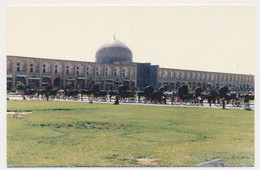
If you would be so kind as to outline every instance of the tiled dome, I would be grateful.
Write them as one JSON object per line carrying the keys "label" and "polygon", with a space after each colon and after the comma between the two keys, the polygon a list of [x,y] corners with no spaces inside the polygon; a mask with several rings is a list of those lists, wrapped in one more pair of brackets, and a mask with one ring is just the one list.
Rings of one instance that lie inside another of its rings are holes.
{"label": "tiled dome", "polygon": [[116,61],[127,61],[132,62],[132,58],[133,58],[131,50],[124,44],[120,41],[114,38],[112,41],[104,44],[97,50],[96,55],[96,62],[99,63],[113,63]]}

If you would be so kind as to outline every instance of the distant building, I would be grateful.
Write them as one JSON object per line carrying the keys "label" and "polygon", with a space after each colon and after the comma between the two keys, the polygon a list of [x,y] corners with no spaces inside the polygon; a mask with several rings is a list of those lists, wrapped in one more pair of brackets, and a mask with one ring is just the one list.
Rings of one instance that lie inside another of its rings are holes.
{"label": "distant building", "polygon": [[137,63],[133,62],[133,55],[131,50],[124,44],[120,41],[114,38],[112,41],[103,45],[96,51],[95,62],[76,61],[51,59],[16,56],[7,56],[7,84],[8,88],[15,87],[18,82],[37,87],[48,83],[57,87],[64,87],[69,84],[75,87],[88,88],[92,88],[96,83],[102,89],[112,89],[120,85],[126,85],[130,88],[136,88],[141,89],[148,85],[152,85],[156,88],[163,86],[168,86],[170,90],[177,90],[182,84],[188,84],[193,89],[200,85],[205,90],[208,84],[218,89],[220,87],[227,84],[231,90],[250,90],[254,89],[254,75],[211,72],[192,70],[187,70],[167,68],[161,68],[157,65],[151,65],[151,63]]}

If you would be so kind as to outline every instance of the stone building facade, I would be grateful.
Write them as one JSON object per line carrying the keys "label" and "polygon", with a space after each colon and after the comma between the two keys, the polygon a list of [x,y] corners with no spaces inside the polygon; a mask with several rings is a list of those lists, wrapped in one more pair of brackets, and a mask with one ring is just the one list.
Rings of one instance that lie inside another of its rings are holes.
{"label": "stone building facade", "polygon": [[27,85],[31,85],[37,87],[43,84],[48,83],[58,87],[63,87],[70,84],[75,87],[92,88],[95,84],[99,85],[101,89],[110,89],[115,86],[123,84],[127,85],[131,88],[136,87],[137,69],[136,64],[130,64],[120,62],[111,64],[97,63],[93,62],[75,61],[65,60],[49,59],[28,57],[12,56],[7,56],[7,85],[10,87],[14,87],[16,83],[20,81]]}
{"label": "stone building facade", "polygon": [[175,69],[167,68],[159,68],[158,71],[158,80],[157,84],[159,87],[163,85],[167,85],[173,90],[177,90],[180,86],[184,84],[188,84],[191,88],[193,90],[198,86],[202,87],[203,90],[206,90],[208,84],[210,84],[213,88],[218,89],[222,86],[224,85],[228,85],[229,89],[234,91],[249,90],[253,90],[254,88],[254,75],[238,74],[227,73],[215,72],[208,72],[204,71],[188,70]]}
{"label": "stone building facade", "polygon": [[64,87],[70,84],[75,87],[90,88],[97,84],[102,89],[112,89],[120,85],[126,85],[130,88],[136,88],[141,89],[148,85],[152,85],[156,88],[163,86],[168,86],[172,90],[177,90],[182,84],[187,84],[194,90],[197,86],[201,86],[204,91],[209,83],[210,84],[217,89],[224,85],[228,85],[230,90],[254,90],[254,75],[237,74],[199,71],[195,70],[186,70],[167,68],[161,68],[157,65],[151,65],[151,63],[136,63],[132,61],[133,55],[131,50],[122,42],[114,38],[113,40],[102,45],[96,52],[96,62],[75,61],[65,60],[49,59],[29,57],[13,56],[7,56],[7,87],[15,87],[18,82],[37,87],[48,83],[57,87]]}

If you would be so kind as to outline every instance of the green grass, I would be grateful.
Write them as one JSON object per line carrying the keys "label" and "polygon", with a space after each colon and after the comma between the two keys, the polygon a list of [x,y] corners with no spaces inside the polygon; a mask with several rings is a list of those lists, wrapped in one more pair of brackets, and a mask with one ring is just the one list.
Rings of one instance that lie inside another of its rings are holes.
{"label": "green grass", "polygon": [[[226,109],[228,110],[205,108],[165,107],[137,105],[129,105],[95,104],[73,102],[21,101],[7,101],[7,107],[8,111],[32,111],[32,113],[20,118],[15,116],[7,115],[7,163],[9,167],[16,166],[168,166],[193,166],[197,164],[219,158],[222,158],[230,166],[254,166],[254,111]],[[157,158],[157,165],[138,163],[136,158]]]}

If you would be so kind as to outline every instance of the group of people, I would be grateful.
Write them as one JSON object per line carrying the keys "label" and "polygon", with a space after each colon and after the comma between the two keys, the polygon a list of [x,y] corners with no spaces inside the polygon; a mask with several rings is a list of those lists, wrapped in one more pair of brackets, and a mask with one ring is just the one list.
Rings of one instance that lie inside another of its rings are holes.
{"label": "group of people", "polygon": [[[203,98],[204,100],[205,95],[208,100],[209,104],[210,107],[213,100],[214,102],[216,98],[215,97],[217,96],[221,98],[222,102],[222,109],[225,109],[226,105],[226,101],[231,99],[230,98],[231,94],[229,89],[227,85],[225,85],[221,87],[218,89],[213,88],[210,84],[208,84],[205,93],[204,97],[203,96],[203,91],[201,87],[199,86],[196,88],[194,92],[192,97],[195,97],[195,98],[200,96],[201,98],[200,102],[202,106],[203,104]],[[178,90],[179,96],[181,96],[181,98],[185,99],[185,96],[187,96],[191,98],[189,95],[190,94],[188,89],[189,89],[188,85],[182,85]],[[243,102],[248,102],[247,99],[248,99],[245,95],[245,101]]]}
{"label": "group of people", "polygon": [[[211,87],[210,83],[207,87],[206,92],[209,96],[209,99],[213,93],[218,93],[218,95],[222,100],[222,108],[225,109],[226,105],[225,101],[227,96],[230,92],[228,86],[226,85],[223,86],[217,90]],[[189,89],[188,85],[184,85],[178,88],[179,96],[186,98],[183,96],[189,95]],[[49,101],[50,95],[53,88],[54,87],[49,84],[48,84],[41,90],[44,90],[45,95],[47,99],[47,101]],[[193,94],[193,97],[200,97],[203,92],[202,88],[199,85],[195,90]],[[26,86],[24,87],[23,98],[26,99],[26,95],[30,95],[29,94],[31,91],[32,90],[30,86]],[[121,97],[117,93],[114,104],[119,104],[119,98]],[[119,91],[120,92],[123,94],[128,90],[126,89],[120,89],[121,88],[125,87],[120,85]],[[249,102],[249,96],[247,95],[245,95],[245,101],[243,102]],[[209,104],[211,107],[211,103],[213,101],[208,99]],[[69,86],[65,88],[65,92],[66,90],[67,89],[72,89]],[[166,104],[166,97],[162,98],[165,99],[164,103]],[[203,99],[201,99],[201,103],[203,106]],[[94,88],[94,90],[98,91],[99,89],[98,90]],[[162,91],[165,91],[166,87],[165,89]]]}

